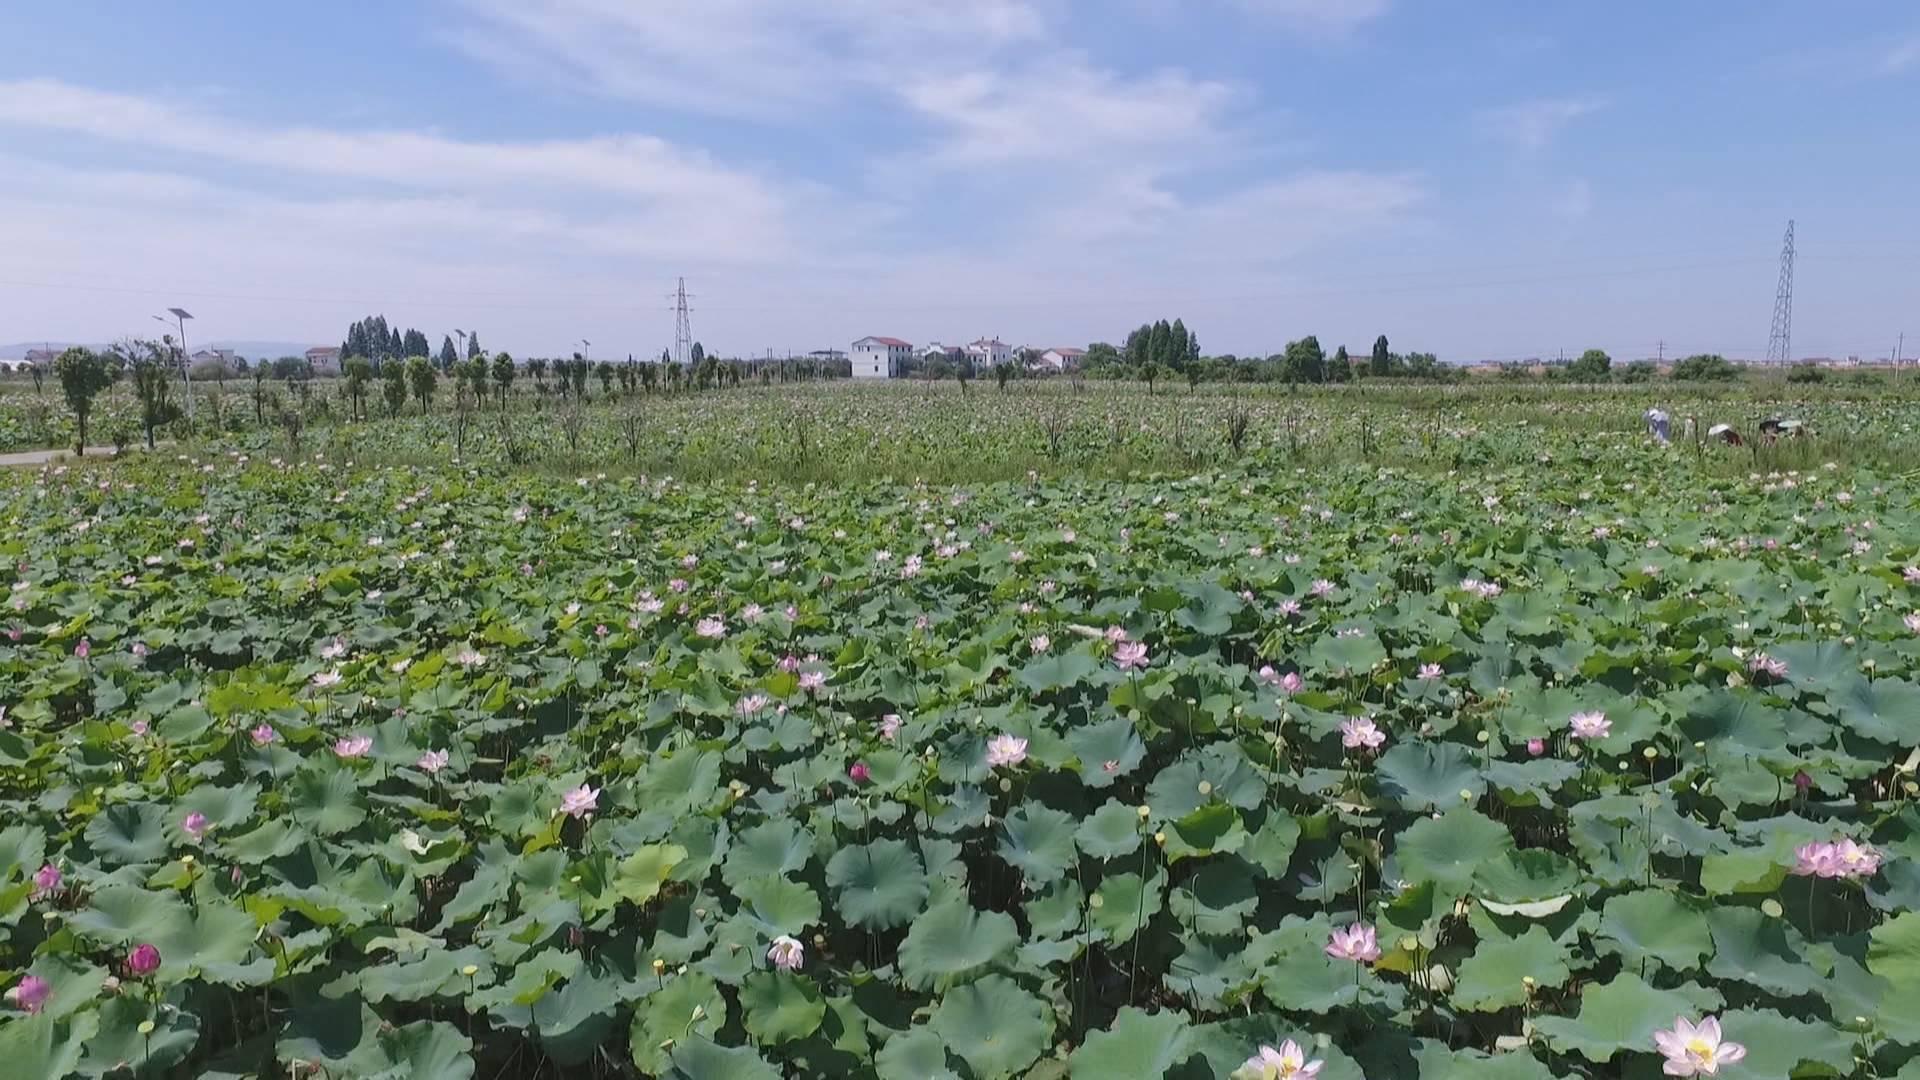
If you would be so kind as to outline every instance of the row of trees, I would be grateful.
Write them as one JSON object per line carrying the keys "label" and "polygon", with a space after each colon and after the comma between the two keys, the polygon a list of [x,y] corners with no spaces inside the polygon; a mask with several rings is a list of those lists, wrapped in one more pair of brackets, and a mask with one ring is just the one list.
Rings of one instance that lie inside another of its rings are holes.
{"label": "row of trees", "polygon": [[1197,337],[1179,320],[1144,325],[1130,334],[1122,349],[1103,342],[1089,346],[1082,369],[1093,375],[1138,379],[1152,385],[1162,379],[1184,378],[1191,387],[1203,381],[1235,381],[1335,384],[1366,378],[1450,379],[1459,373],[1444,367],[1432,353],[1395,354],[1384,334],[1376,339],[1370,357],[1358,361],[1341,345],[1329,357],[1315,334],[1288,343],[1284,351],[1266,357],[1200,356]]}
{"label": "row of trees", "polygon": [[[1616,369],[1609,354],[1599,349],[1588,349],[1570,363],[1548,369],[1548,376],[1580,383],[1599,383],[1613,381],[1632,383],[1651,381],[1658,373],[1658,366],[1652,361],[1634,361]],[[1697,354],[1675,362],[1670,377],[1679,381],[1730,381],[1739,378],[1739,367],[1718,354]]]}
{"label": "row of trees", "polygon": [[148,449],[155,447],[155,430],[177,419],[181,414],[171,398],[171,386],[178,373],[170,343],[147,341],[127,341],[102,354],[81,346],[67,348],[54,360],[54,373],[76,422],[75,453],[84,453],[89,425],[96,399],[124,374],[131,378],[141,409],[142,426]]}

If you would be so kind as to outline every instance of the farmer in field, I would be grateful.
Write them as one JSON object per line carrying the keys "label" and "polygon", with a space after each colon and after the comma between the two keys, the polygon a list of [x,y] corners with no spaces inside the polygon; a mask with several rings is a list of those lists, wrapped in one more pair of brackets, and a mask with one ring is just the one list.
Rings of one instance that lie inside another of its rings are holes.
{"label": "farmer in field", "polygon": [[1648,409],[1644,415],[1648,433],[1662,446],[1668,445],[1670,441],[1670,428],[1671,418],[1667,412],[1656,406]]}

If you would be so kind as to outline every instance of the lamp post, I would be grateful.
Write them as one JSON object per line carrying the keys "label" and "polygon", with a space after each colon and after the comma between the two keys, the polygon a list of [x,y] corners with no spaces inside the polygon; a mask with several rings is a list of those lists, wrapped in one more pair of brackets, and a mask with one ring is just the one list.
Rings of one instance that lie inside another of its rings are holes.
{"label": "lamp post", "polygon": [[[168,308],[168,313],[173,317],[172,321],[177,325],[180,363],[186,402],[186,411],[188,422],[191,427],[194,412],[184,322],[194,317],[179,307]],[[154,315],[154,319],[164,324],[170,321],[166,316]]]}
{"label": "lamp post", "polygon": [[465,330],[455,329],[451,332],[459,342],[456,346],[456,354],[454,360],[456,364],[460,363],[467,352],[466,343],[468,335]]}

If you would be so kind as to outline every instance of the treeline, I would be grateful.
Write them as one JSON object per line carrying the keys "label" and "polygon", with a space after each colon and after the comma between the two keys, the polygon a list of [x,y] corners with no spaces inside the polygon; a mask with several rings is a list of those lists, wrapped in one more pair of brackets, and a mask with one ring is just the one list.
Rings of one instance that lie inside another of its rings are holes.
{"label": "treeline", "polygon": [[1341,384],[1364,378],[1454,380],[1463,373],[1441,364],[1433,353],[1419,352],[1402,355],[1392,351],[1386,336],[1377,337],[1368,356],[1354,357],[1342,344],[1329,356],[1315,334],[1288,343],[1284,351],[1267,356],[1201,355],[1197,335],[1179,319],[1144,324],[1130,334],[1121,348],[1102,341],[1089,346],[1081,366],[1085,373],[1098,377],[1135,379],[1151,385],[1160,380],[1183,380],[1192,385],[1207,381],[1278,382],[1293,384]]}

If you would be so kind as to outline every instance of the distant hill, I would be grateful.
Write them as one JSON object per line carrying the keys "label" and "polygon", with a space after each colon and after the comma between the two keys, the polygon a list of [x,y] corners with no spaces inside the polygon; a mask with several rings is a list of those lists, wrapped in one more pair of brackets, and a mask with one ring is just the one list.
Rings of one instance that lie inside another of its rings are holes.
{"label": "distant hill", "polygon": [[[251,359],[272,359],[284,356],[301,356],[315,344],[280,341],[257,341],[222,339],[203,341],[194,338],[189,327],[188,345],[192,352],[205,348],[230,348],[238,355]],[[53,341],[49,342],[33,341],[0,346],[0,361],[18,361],[24,359],[27,350],[51,347],[56,352],[75,344],[86,344],[95,349],[107,348],[107,343],[82,343]]]}

